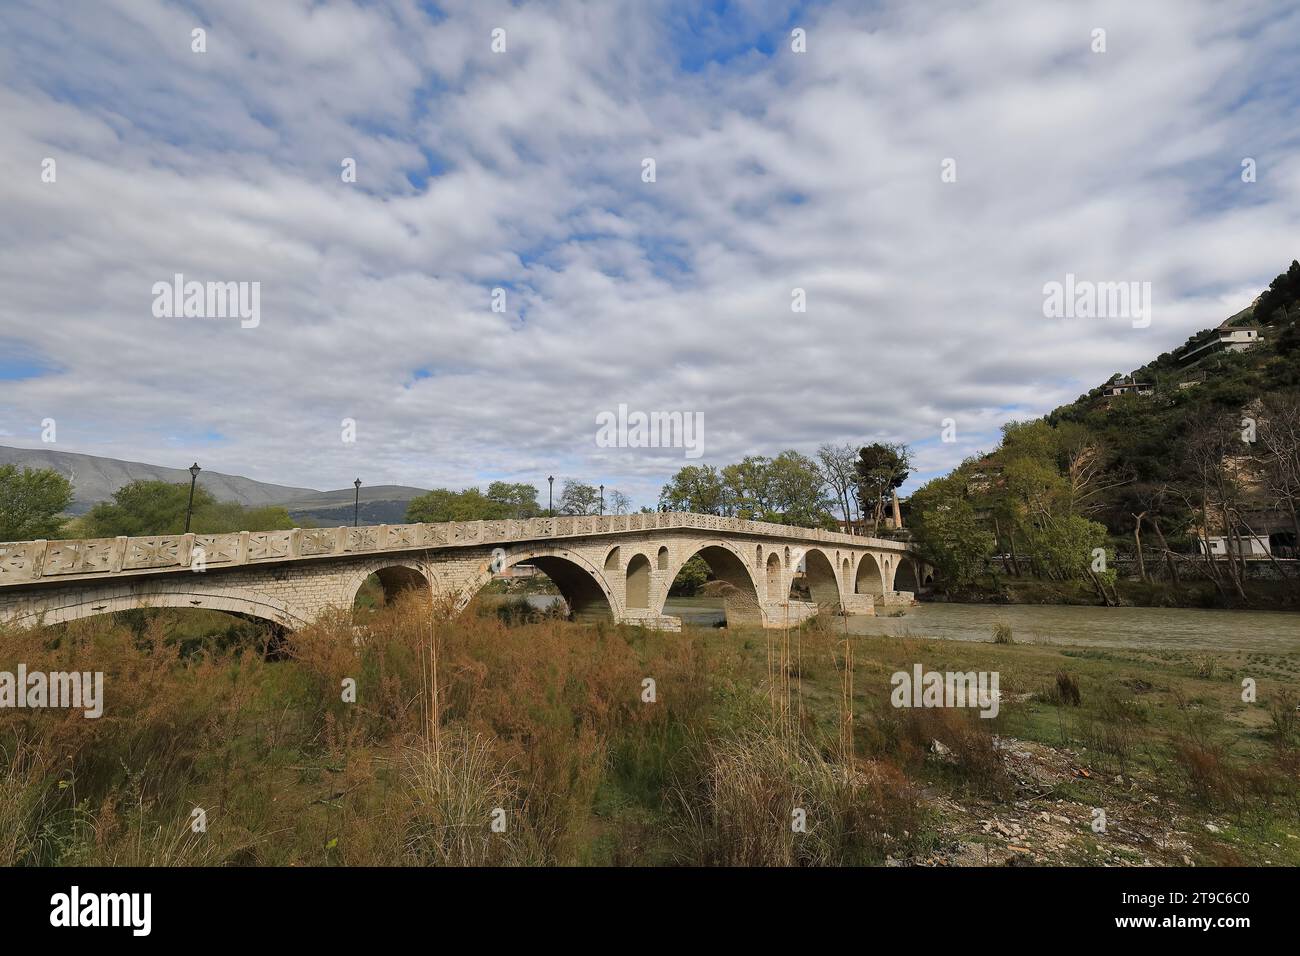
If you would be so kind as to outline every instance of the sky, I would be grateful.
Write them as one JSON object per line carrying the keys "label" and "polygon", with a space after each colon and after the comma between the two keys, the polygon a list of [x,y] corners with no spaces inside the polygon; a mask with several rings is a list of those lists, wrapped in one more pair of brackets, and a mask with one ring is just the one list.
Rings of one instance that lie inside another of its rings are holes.
{"label": "sky", "polygon": [[[463,487],[500,479],[546,486],[546,475],[620,488],[645,505],[677,468],[840,442],[906,441],[918,465],[905,491],[996,444],[1002,423],[1038,416],[1241,310],[1300,253],[1300,5],[1278,2],[1120,2],[578,3],[101,0],[55,4],[3,0],[0,18],[0,444],[89,453],[325,489],[352,483]],[[702,450],[599,446],[598,416],[618,409],[703,415]],[[1150,284],[1149,319],[1044,315],[1044,286],[1067,279]],[[160,311],[158,285],[186,281],[258,284],[258,321]]]}

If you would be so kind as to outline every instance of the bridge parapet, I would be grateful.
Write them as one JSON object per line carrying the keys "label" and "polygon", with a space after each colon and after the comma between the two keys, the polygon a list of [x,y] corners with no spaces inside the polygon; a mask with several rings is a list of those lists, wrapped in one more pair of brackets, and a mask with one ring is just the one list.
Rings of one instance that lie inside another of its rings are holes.
{"label": "bridge parapet", "polygon": [[905,552],[910,549],[902,542],[730,517],[674,512],[596,516],[561,516],[426,524],[421,523],[274,531],[8,542],[0,544],[0,587],[26,585],[42,579],[76,580],[107,575],[129,576],[242,565],[261,565],[394,552],[427,550],[675,529],[683,529]]}

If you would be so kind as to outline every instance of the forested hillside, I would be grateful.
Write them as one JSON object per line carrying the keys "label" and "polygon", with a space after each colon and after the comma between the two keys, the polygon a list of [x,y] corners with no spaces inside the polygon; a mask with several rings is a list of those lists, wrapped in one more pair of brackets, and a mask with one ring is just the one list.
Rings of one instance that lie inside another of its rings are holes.
{"label": "forested hillside", "polygon": [[[911,496],[911,523],[923,548],[944,573],[950,588],[973,585],[982,574],[1084,582],[1108,603],[1119,600],[1116,580],[1125,575],[1145,584],[1165,581],[1174,591],[1198,581],[1211,587],[1221,603],[1246,604],[1271,587],[1255,579],[1294,582],[1300,479],[1300,263],[1293,262],[1249,308],[1132,373],[1102,385],[1037,421],[1007,425],[998,449],[969,459],[949,475],[930,482]],[[1200,347],[1240,339],[1239,350]],[[1252,565],[1269,563],[1267,573]]]}

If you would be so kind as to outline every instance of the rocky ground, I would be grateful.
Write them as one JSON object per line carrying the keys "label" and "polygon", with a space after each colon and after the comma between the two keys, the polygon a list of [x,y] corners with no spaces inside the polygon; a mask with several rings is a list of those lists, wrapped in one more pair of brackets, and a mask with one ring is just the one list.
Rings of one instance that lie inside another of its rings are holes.
{"label": "rocky ground", "polygon": [[[1000,738],[996,741],[1016,790],[1011,803],[969,799],[960,802],[931,790],[925,793],[940,834],[936,847],[926,855],[889,861],[891,865],[942,866],[1037,865],[1154,866],[1195,866],[1195,843],[1201,834],[1223,829],[1212,821],[1190,820],[1161,801],[1145,782],[1121,776],[1105,777],[1090,768],[1087,754],[1012,738]],[[940,743],[929,757],[940,762],[949,758]],[[1098,812],[1105,810],[1104,830]]]}

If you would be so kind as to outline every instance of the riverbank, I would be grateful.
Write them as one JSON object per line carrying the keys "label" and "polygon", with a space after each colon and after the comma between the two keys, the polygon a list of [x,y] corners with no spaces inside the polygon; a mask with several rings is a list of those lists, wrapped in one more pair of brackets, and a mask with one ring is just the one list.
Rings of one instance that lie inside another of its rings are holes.
{"label": "riverbank", "polygon": [[856,635],[921,636],[960,642],[987,642],[996,627],[1009,627],[1018,643],[1144,651],[1164,651],[1193,654],[1232,648],[1240,652],[1269,654],[1300,651],[1300,621],[1290,612],[1181,608],[1108,607],[1094,606],[924,603],[892,610],[890,615],[842,618],[842,628]]}
{"label": "riverbank", "polygon": [[[969,587],[948,590],[938,589],[920,599],[924,601],[946,601],[969,604],[1070,605],[1075,606],[1106,606],[1095,587],[1084,581],[1056,581],[1037,578],[987,574],[981,576]],[[1119,579],[1115,586],[1121,606],[1176,608],[1240,608],[1241,604],[1229,601],[1207,580],[1189,580],[1177,586],[1165,581],[1142,582],[1135,579]],[[1254,580],[1249,583],[1248,596],[1250,609],[1300,611],[1300,583],[1294,579],[1281,580]]]}
{"label": "riverbank", "polygon": [[[935,637],[884,632],[894,619],[861,619],[876,630],[844,636],[845,619],[828,617],[788,632],[688,626],[679,634],[549,620],[508,627],[491,607],[433,624],[418,601],[318,623],[289,637],[274,658],[219,642],[198,646],[172,638],[182,611],[157,611],[142,634],[110,616],[5,637],[0,668],[102,670],[106,675],[106,711],[99,722],[61,711],[0,710],[0,863],[351,865],[536,864],[974,865],[1029,862],[1098,865],[1300,865],[1300,746],[1294,705],[1300,692],[1300,651],[1292,642],[1271,651],[1237,644],[1230,630],[1216,649],[1156,645],[1110,648],[1035,642],[1013,624],[1009,644]],[[923,670],[998,673],[998,714],[986,720],[969,708],[896,708],[891,675]],[[438,648],[438,733],[429,722],[431,634]],[[195,806],[207,811],[206,833],[188,827]],[[791,806],[806,811],[807,831],[791,830]],[[1256,700],[1241,699],[1246,677],[1257,685]],[[355,701],[339,691],[355,680]],[[143,763],[137,741],[152,742]]]}

